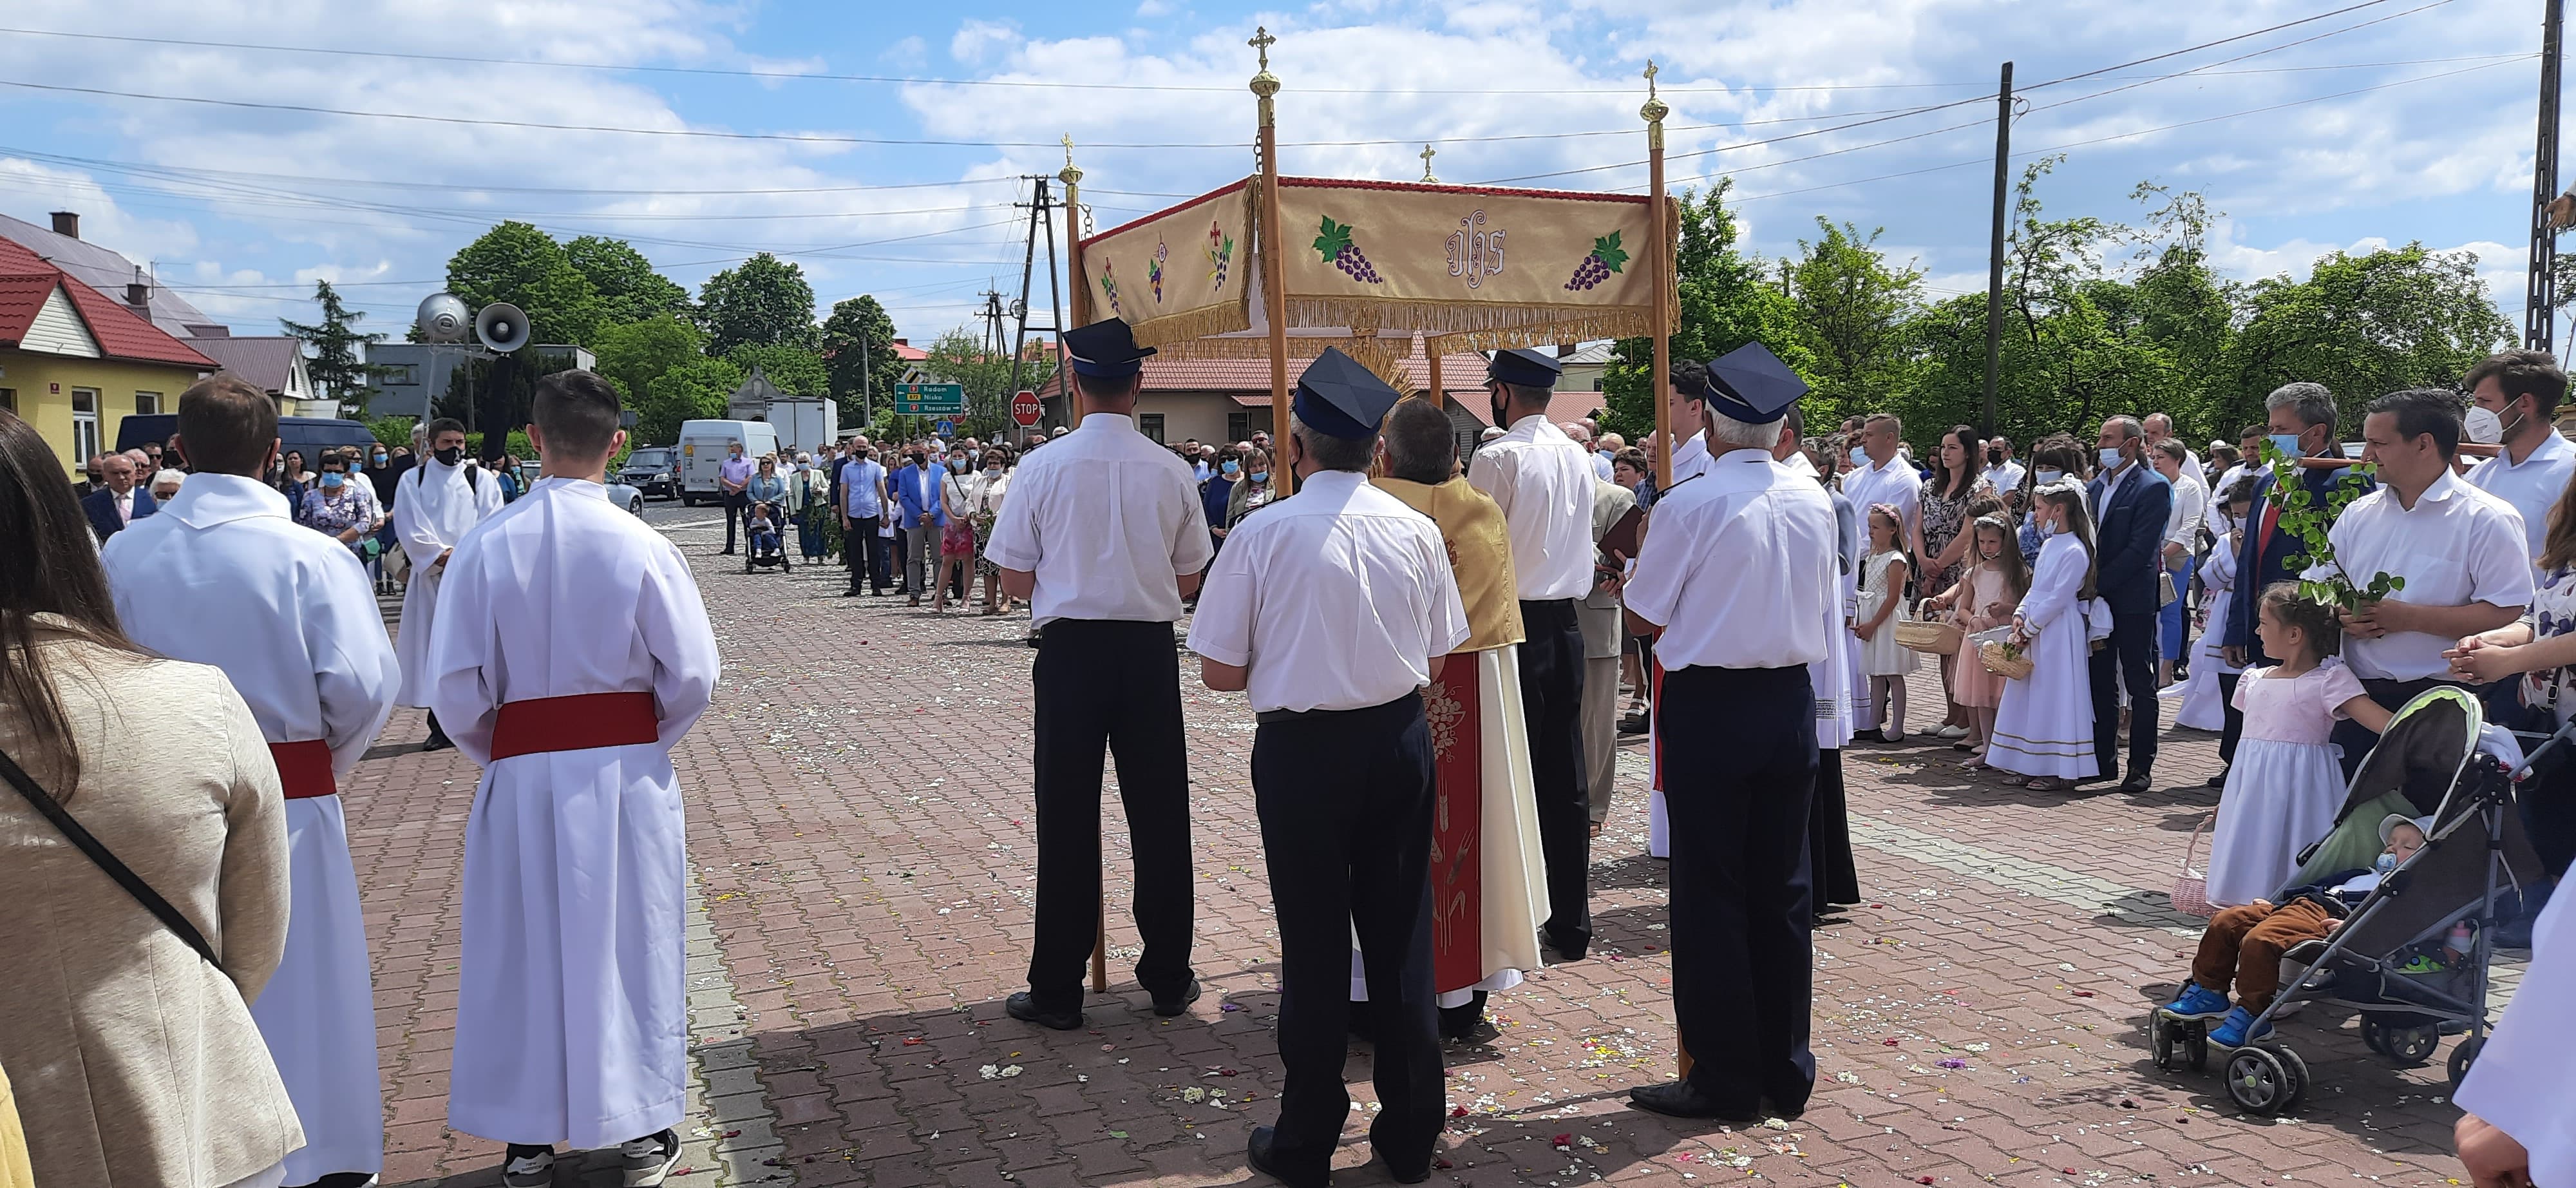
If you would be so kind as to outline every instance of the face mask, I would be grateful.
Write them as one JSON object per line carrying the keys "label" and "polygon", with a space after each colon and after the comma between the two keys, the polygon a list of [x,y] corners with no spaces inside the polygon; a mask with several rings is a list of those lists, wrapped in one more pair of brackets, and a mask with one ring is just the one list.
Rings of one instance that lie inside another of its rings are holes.
{"label": "face mask", "polygon": [[1003,473],[1003,469],[999,464],[986,467],[985,474],[988,479],[998,479]]}
{"label": "face mask", "polygon": [[963,473],[967,470],[968,464],[967,460],[963,459],[951,459],[950,464],[952,471],[959,473]]}
{"label": "face mask", "polygon": [[980,448],[976,448],[968,450],[969,460],[980,460]]}
{"label": "face mask", "polygon": [[379,451],[372,455],[372,461],[378,465],[384,465],[388,460],[388,456],[383,452]]}
{"label": "face mask", "polygon": [[2106,471],[2120,467],[2124,463],[2120,447],[2100,447],[2097,452],[2100,467]]}
{"label": "face mask", "polygon": [[2276,434],[2269,434],[2267,439],[2276,451],[2287,457],[2300,457],[2303,452],[2298,434]]}
{"label": "face mask", "polygon": [[1865,449],[1855,446],[1850,453],[1850,464],[1856,467],[1866,467],[1870,465],[1870,459]]}
{"label": "face mask", "polygon": [[1991,449],[1986,452],[1987,461],[1989,465],[2001,465],[2005,457],[2000,449]]}
{"label": "face mask", "polygon": [[326,489],[337,489],[345,483],[345,475],[340,473],[326,472],[320,476],[320,485]]}
{"label": "face mask", "polygon": [[456,466],[460,460],[462,455],[462,448],[453,446],[435,450],[434,455],[435,460],[444,466]]}
{"label": "face mask", "polygon": [[2033,472],[2034,479],[2037,486],[2045,486],[2060,481],[2063,477],[2063,471],[2042,469]]}
{"label": "face mask", "polygon": [[1220,473],[1229,476],[1236,474],[1239,469],[1239,464],[1231,460],[1220,463]]}
{"label": "face mask", "polygon": [[1251,481],[1256,484],[1260,484],[1265,482],[1269,476],[1268,472],[1254,472],[1249,476]]}

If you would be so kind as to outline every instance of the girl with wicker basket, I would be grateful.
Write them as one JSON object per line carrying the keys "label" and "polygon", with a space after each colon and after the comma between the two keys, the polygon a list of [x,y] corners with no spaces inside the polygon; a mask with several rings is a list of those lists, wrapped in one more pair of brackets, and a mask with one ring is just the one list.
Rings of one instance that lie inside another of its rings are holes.
{"label": "girl with wicker basket", "polygon": [[1892,743],[1904,741],[1907,691],[1905,677],[1919,668],[1919,654],[1897,642],[1893,623],[1901,617],[1909,566],[1900,544],[1903,532],[1897,508],[1880,502],[1868,508],[1869,555],[1863,563],[1863,580],[1853,632],[1859,643],[1872,707],[1887,707],[1877,718],[1882,724],[1881,739]]}
{"label": "girl with wicker basket", "polygon": [[[1953,587],[1926,603],[1928,608],[1955,610],[1957,624],[1964,633],[1972,634],[2008,624],[2029,588],[2029,576],[2013,539],[2013,527],[1999,514],[1978,518],[1972,525],[1973,541],[1970,554],[1975,560]],[[1976,724],[1972,734],[1954,746],[1973,752],[1961,767],[1971,771],[1985,768],[1985,753],[1994,732],[2005,679],[1988,670],[1971,650],[1962,650],[1951,670],[1951,699],[1972,711]]]}
{"label": "girl with wicker basket", "polygon": [[2005,683],[1983,761],[2009,776],[2006,783],[2042,791],[2063,791],[2096,773],[2085,604],[2095,597],[2093,528],[2081,486],[2063,480],[2034,489],[2031,518],[2043,541],[2026,596],[2012,616],[2011,644],[1988,645],[2015,652],[2030,664],[2029,675]]}

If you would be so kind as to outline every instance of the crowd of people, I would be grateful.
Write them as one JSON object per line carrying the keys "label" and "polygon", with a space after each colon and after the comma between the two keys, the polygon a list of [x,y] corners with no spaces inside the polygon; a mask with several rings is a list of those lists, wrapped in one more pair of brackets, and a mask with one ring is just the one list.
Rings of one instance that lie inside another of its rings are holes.
{"label": "crowd of people", "polygon": [[[1279,1118],[1251,1136],[1251,1166],[1290,1185],[1324,1184],[1350,1108],[1342,1067],[1353,1031],[1376,1048],[1371,1145],[1399,1182],[1427,1176],[1445,1111],[1442,1041],[1486,1034],[1486,996],[1590,953],[1589,870],[1625,732],[1651,735],[1650,850],[1669,860],[1672,987],[1684,1075],[1630,1092],[1638,1109],[1739,1123],[1799,1116],[1813,1090],[1811,929],[1861,893],[1843,805],[1842,751],[1858,745],[1954,747],[1962,771],[2049,794],[2095,783],[2152,792],[2165,701],[2225,759],[2207,894],[2221,911],[2171,1011],[2221,1021],[2212,1041],[2236,1045],[2279,984],[2269,954],[2324,930],[2374,872],[2285,886],[2343,800],[2343,780],[2399,706],[2434,685],[2465,686],[2514,723],[2555,729],[2576,712],[2576,454],[2554,429],[2567,378],[2544,353],[2503,352],[2446,389],[2371,399],[2353,452],[2333,393],[2295,382],[2265,398],[2266,422],[2196,454],[2164,414],[2117,415],[2029,448],[1958,425],[1916,440],[1884,412],[1808,434],[1798,376],[1758,344],[1665,375],[1676,435],[1638,440],[1547,418],[1560,363],[1538,350],[1495,351],[1485,385],[1493,428],[1464,451],[1446,413],[1331,349],[1304,369],[1279,437],[1165,446],[1136,428],[1142,348],[1115,318],[1067,333],[1080,424],[1017,443],[924,437],[725,460],[726,546],[842,558],[849,597],[896,592],[939,613],[983,575],[985,613],[1030,606],[1038,878],[1026,984],[1005,1012],[1044,1029],[1081,1030],[1100,902],[1104,769],[1115,758],[1135,865],[1136,981],[1162,1018],[1197,1001],[1188,755],[1171,631],[1182,619],[1206,689],[1245,695],[1257,725],[1249,768],[1281,948]],[[0,972],[1,1047],[45,1184],[361,1185],[383,1162],[367,947],[337,790],[397,704],[429,709],[429,736],[484,767],[465,833],[463,945],[449,1125],[503,1143],[506,1188],[550,1183],[557,1146],[618,1148],[629,1188],[671,1173],[686,1079],[680,795],[668,752],[709,703],[719,664],[695,578],[670,542],[604,499],[605,468],[624,446],[614,389],[582,371],[538,385],[539,481],[467,461],[461,425],[432,420],[403,448],[282,457],[266,395],[221,374],[188,389],[168,449],[103,457],[77,499],[32,428],[0,412],[0,740],[10,834],[72,843],[14,848],[0,946],[41,957]],[[2508,1054],[2563,1022],[2571,979],[2563,910],[2529,887],[2517,923],[2540,928],[2538,961],[2462,1093],[2461,1152],[2481,1184],[2576,1174],[2576,1153],[2527,1102],[2567,1091],[2563,1070]],[[174,733],[144,771],[116,745],[116,690],[144,680]],[[2569,796],[2526,795],[2523,807],[2553,877],[2570,857]],[[379,540],[405,559],[401,629],[389,639],[363,564]],[[2394,862],[2425,845],[2432,820],[2390,815],[2378,836]],[[177,452],[194,463],[163,501],[136,479]],[[202,597],[144,614],[143,593],[177,579]],[[1939,722],[1907,692],[1936,668]],[[2371,589],[2343,606],[2314,596],[2337,580]],[[566,885],[564,870],[618,870],[617,880]],[[581,606],[545,599],[580,573]]]}

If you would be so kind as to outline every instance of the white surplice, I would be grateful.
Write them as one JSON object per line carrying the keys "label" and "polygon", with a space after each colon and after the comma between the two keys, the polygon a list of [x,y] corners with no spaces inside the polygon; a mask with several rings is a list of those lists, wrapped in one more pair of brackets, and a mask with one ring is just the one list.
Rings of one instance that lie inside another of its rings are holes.
{"label": "white surplice", "polygon": [[502,509],[504,501],[499,481],[472,462],[450,467],[426,456],[398,478],[392,525],[411,564],[397,640],[402,670],[398,705],[428,709],[432,704],[431,644],[439,591],[447,575],[433,564],[441,554],[455,547],[476,524]]}
{"label": "white surplice", "polygon": [[[219,667],[241,694],[270,743],[322,740],[331,746],[335,776],[348,776],[392,710],[397,676],[395,657],[363,566],[338,540],[292,522],[273,489],[247,477],[194,474],[169,505],[111,537],[101,553],[121,620],[135,643],[165,656]],[[383,1121],[369,957],[339,796],[287,799],[292,912],[282,962],[251,1009],[307,1135],[307,1144],[284,1160],[283,1183],[307,1184],[333,1173],[378,1174],[383,1164]]]}
{"label": "white surplice", "polygon": [[2090,602],[2080,597],[2088,564],[2085,548],[2071,533],[2058,532],[2045,541],[2018,616],[2030,638],[2027,650],[2035,669],[2028,679],[2006,681],[1986,759],[1988,765],[2010,773],[2066,779],[2090,778],[2097,771],[2089,680]]}
{"label": "white surplice", "polygon": [[2576,1183],[2576,1114],[2567,1107],[2576,1097],[2576,1068],[2564,1055],[2576,1041],[2576,895],[2563,883],[2534,925],[2532,960],[2506,1009],[2480,1051],[2455,1099],[2460,1108],[2501,1128],[2529,1151],[2529,1182],[2550,1186]]}
{"label": "white surplice", "polygon": [[[453,1129],[503,1142],[599,1148],[655,1133],[680,1121],[687,1074],[683,935],[685,868],[682,804],[669,750],[706,709],[719,671],[715,640],[693,578],[676,546],[609,501],[598,483],[550,477],[466,537],[450,560],[433,642],[433,707],[463,754],[485,765],[466,828],[460,980],[448,1117]],[[507,702],[611,692],[651,692],[659,723],[658,742],[489,759],[500,705]]]}

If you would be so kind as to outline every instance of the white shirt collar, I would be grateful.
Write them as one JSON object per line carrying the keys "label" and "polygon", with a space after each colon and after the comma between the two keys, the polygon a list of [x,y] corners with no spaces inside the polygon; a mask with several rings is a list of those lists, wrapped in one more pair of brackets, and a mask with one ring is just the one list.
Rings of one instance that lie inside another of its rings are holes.
{"label": "white shirt collar", "polygon": [[1131,415],[1105,412],[1091,412],[1084,416],[1077,432],[1098,430],[1106,432],[1123,430],[1135,432],[1134,420]]}
{"label": "white shirt collar", "polygon": [[606,500],[607,493],[603,484],[586,479],[555,476],[541,478],[530,490],[530,494],[549,490]]}
{"label": "white shirt collar", "polygon": [[2547,459],[2563,458],[2576,453],[2576,445],[2572,445],[2564,436],[2554,430],[2547,433],[2544,438],[2521,463],[2513,462],[2509,447],[2501,451],[2496,457],[2505,469],[2514,469]]}
{"label": "white shirt collar", "polygon": [[[2448,500],[2464,491],[2472,489],[2453,468],[2446,466],[2438,478],[2421,493],[2414,502],[2418,508],[2429,502],[2440,502]],[[2392,502],[2396,501],[2396,490],[2391,486],[2390,495]],[[2400,509],[2405,511],[2404,504],[2400,503]]]}
{"label": "white shirt collar", "polygon": [[288,518],[283,500],[274,489],[257,480],[235,475],[202,472],[191,475],[161,514],[169,514],[193,528],[209,528],[219,524],[260,516]]}

